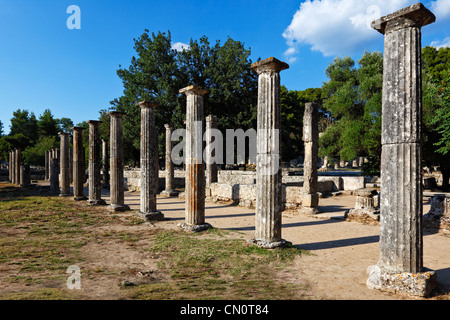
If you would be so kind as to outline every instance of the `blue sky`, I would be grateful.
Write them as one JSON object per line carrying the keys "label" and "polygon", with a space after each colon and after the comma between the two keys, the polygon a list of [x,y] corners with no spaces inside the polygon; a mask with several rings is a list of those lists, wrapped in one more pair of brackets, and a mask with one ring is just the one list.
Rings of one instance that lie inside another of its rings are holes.
{"label": "blue sky", "polygon": [[[147,29],[154,32],[171,30],[173,42],[188,43],[191,38],[198,39],[205,34],[213,42],[218,39],[224,41],[229,37],[244,42],[252,51],[252,60],[273,56],[290,64],[290,69],[281,72],[281,81],[288,89],[297,90],[321,86],[326,79],[324,71],[335,56],[351,56],[356,60],[367,50],[383,50],[383,36],[367,27],[367,21],[417,2],[405,0],[315,0],[311,1],[287,0],[278,1],[254,0],[216,1],[152,0],[0,0],[0,119],[3,123],[5,133],[9,133],[10,119],[17,108],[33,111],[38,118],[46,108],[50,109],[56,118],[69,117],[77,124],[85,120],[98,119],[98,111],[110,107],[109,102],[122,94],[122,83],[115,73],[119,66],[128,67],[134,52],[132,39],[138,37]],[[438,19],[435,24],[424,27],[422,31],[422,45],[448,46],[450,42],[450,0],[431,0],[422,2],[435,13]],[[77,5],[81,10],[81,30],[69,30],[65,24],[70,15],[66,12],[69,5]]]}

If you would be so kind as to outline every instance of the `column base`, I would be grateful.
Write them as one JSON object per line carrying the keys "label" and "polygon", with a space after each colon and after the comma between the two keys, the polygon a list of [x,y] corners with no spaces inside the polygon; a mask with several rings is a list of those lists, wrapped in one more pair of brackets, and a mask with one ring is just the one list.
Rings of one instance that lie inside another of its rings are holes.
{"label": "column base", "polygon": [[160,194],[160,195],[168,197],[177,197],[179,194],[180,193],[172,189],[168,190],[163,190]]}
{"label": "column base", "polygon": [[213,227],[208,223],[197,225],[192,225],[185,223],[179,223],[178,226],[183,229],[190,232],[199,232],[204,231],[211,228]]}
{"label": "column base", "polygon": [[92,199],[87,200],[88,204],[92,206],[97,206],[106,205],[106,202],[102,199]]}
{"label": "column base", "polygon": [[161,213],[161,211],[157,211],[148,213],[141,212],[137,212],[137,214],[143,217],[148,221],[160,221],[164,219],[164,214]]}
{"label": "column base", "polygon": [[302,193],[302,206],[306,207],[310,207],[314,208],[318,206],[319,200],[319,196],[317,193],[311,194],[304,193],[303,195]]}
{"label": "column base", "polygon": [[114,211],[119,212],[126,211],[130,210],[130,207],[128,205],[122,204],[110,204],[108,207],[108,208],[110,211]]}
{"label": "column base", "polygon": [[83,196],[79,197],[74,197],[74,201],[83,201],[89,199],[87,197]]}
{"label": "column base", "polygon": [[283,239],[282,239],[279,241],[272,241],[258,240],[253,238],[246,241],[250,243],[256,245],[261,248],[268,249],[280,248],[287,247],[292,245],[292,243]]}
{"label": "column base", "polygon": [[62,197],[69,197],[73,195],[69,193],[68,193],[60,193],[59,196]]}
{"label": "column base", "polygon": [[387,273],[381,270],[381,269],[378,265],[368,266],[367,272],[370,273],[366,284],[369,289],[375,289],[398,293],[405,293],[411,295],[423,297],[428,297],[436,286],[437,282],[437,274],[433,271],[427,271],[416,273]]}

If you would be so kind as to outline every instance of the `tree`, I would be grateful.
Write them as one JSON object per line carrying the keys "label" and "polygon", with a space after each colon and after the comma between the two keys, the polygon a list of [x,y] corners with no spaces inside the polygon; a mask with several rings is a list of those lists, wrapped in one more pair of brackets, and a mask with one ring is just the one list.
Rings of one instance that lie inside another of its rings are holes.
{"label": "tree", "polygon": [[38,125],[37,120],[34,113],[27,111],[29,110],[23,110],[19,109],[13,112],[13,116],[11,119],[10,136],[14,136],[18,134],[22,134],[28,138],[30,146],[38,139],[36,134]]}
{"label": "tree", "polygon": [[3,124],[1,120],[0,123],[0,136],[1,138],[4,134],[3,129]]}
{"label": "tree", "polygon": [[64,132],[71,132],[72,130],[73,125],[74,127],[73,121],[69,118],[64,117],[62,118],[57,120],[58,126],[59,127],[59,131]]}
{"label": "tree", "polygon": [[358,62],[359,68],[355,68],[355,61],[349,57],[341,58],[337,57],[326,70],[326,75],[330,80],[323,85],[322,89],[324,102],[323,106],[332,114],[332,123],[327,128],[320,139],[320,155],[343,160],[350,160],[360,156],[368,157],[370,165],[364,168],[365,173],[374,175],[379,173],[379,163],[381,155],[381,97],[383,66],[382,54],[378,52],[365,52]]}
{"label": "tree", "polygon": [[124,88],[124,95],[111,101],[112,109],[126,112],[123,122],[125,153],[127,161],[137,164],[139,159],[140,129],[140,111],[136,103],[143,100],[153,101],[159,104],[155,111],[155,119],[160,141],[160,155],[163,155],[164,145],[163,146],[164,124],[171,122],[175,128],[184,128],[186,99],[184,95],[179,94],[179,90],[189,85],[196,85],[206,88],[209,92],[204,101],[205,115],[212,113],[218,116],[218,129],[233,128],[247,129],[256,125],[257,88],[257,75],[251,71],[250,50],[245,49],[244,44],[229,38],[223,45],[218,40],[213,47],[209,42],[207,37],[203,36],[199,41],[191,39],[189,49],[178,52],[171,48],[171,35],[159,32],[155,34],[146,30],[140,38],[135,39],[135,49],[138,57],[132,57],[131,64],[128,69],[120,69],[116,72],[123,82]]}
{"label": "tree", "polygon": [[57,137],[59,131],[58,120],[54,118],[50,110],[48,109],[47,108],[39,118],[38,125],[38,132],[40,136],[49,137]]}

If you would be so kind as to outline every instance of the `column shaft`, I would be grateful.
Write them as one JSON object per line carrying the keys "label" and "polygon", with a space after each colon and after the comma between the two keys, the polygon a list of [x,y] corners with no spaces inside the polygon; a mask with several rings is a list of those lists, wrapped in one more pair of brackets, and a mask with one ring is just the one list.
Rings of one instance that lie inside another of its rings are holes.
{"label": "column shaft", "polygon": [[73,186],[74,200],[78,201],[87,200],[87,198],[84,193],[84,186],[85,176],[84,167],[85,157],[83,145],[83,132],[84,128],[78,127],[72,127],[73,133]]}
{"label": "column shaft", "polygon": [[123,146],[123,139],[122,118],[125,113],[121,112],[113,111],[109,113],[111,119],[110,124],[110,172],[111,170],[110,179],[110,209],[114,211],[121,211],[130,210],[129,206],[124,204],[124,176],[123,169],[124,171]]}
{"label": "column shaft", "polygon": [[161,220],[165,217],[161,212],[157,210],[157,195],[159,180],[159,167],[158,160],[159,156],[158,149],[157,133],[155,125],[155,109],[157,105],[153,103],[143,101],[137,104],[141,109],[141,129],[140,152],[140,213],[148,220]]}
{"label": "column shaft", "polygon": [[69,167],[70,169],[69,163],[70,159],[69,150],[69,133],[60,132],[60,162],[60,196],[70,196],[70,182]]}
{"label": "column shaft", "polygon": [[89,163],[88,167],[89,187],[89,196],[88,203],[91,205],[106,205],[105,201],[101,199],[101,192],[102,188],[101,183],[101,153],[100,136],[99,129],[100,121],[91,120],[86,122],[89,124]]}

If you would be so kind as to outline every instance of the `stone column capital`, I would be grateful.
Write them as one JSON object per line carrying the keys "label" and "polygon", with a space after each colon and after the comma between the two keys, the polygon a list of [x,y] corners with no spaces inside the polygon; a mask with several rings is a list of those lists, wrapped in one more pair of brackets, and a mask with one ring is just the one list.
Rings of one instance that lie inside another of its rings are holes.
{"label": "stone column capital", "polygon": [[173,124],[171,123],[167,123],[169,124],[164,124],[164,126],[166,129],[167,130],[173,129]]}
{"label": "stone column capital", "polygon": [[70,136],[71,134],[67,132],[59,132],[58,135],[63,136]]}
{"label": "stone column capital", "polygon": [[200,87],[195,85],[190,85],[192,86],[189,86],[179,90],[179,93],[182,93],[188,95],[194,94],[195,95],[199,95],[203,96],[207,94],[209,91]]}
{"label": "stone column capital", "polygon": [[271,57],[266,59],[253,63],[250,68],[259,74],[267,72],[277,72],[277,73],[281,72],[281,71],[289,68],[288,64],[277,59],[273,57]]}
{"label": "stone column capital", "polygon": [[126,113],[125,112],[115,111],[111,111],[107,113],[109,114],[108,115],[112,118],[119,118],[123,117]]}
{"label": "stone column capital", "polygon": [[211,114],[207,116],[206,119],[207,122],[217,121],[217,117],[218,116],[214,115]]}
{"label": "stone column capital", "polygon": [[98,125],[102,123],[102,121],[96,120],[89,120],[85,122],[88,123],[90,125],[94,126]]}
{"label": "stone column capital", "polygon": [[141,108],[150,108],[154,109],[158,106],[160,105],[158,103],[144,100],[145,101],[141,101],[137,103],[136,102],[136,106],[139,106]]}
{"label": "stone column capital", "polygon": [[421,3],[418,3],[405,8],[404,8],[393,13],[387,15],[376,20],[371,23],[372,28],[383,34],[386,34],[393,31],[409,27],[416,27],[420,28],[431,23],[435,22],[436,18],[434,14],[429,10]]}
{"label": "stone column capital", "polygon": [[86,129],[82,127],[73,127],[71,128],[75,133],[76,131],[80,132]]}

